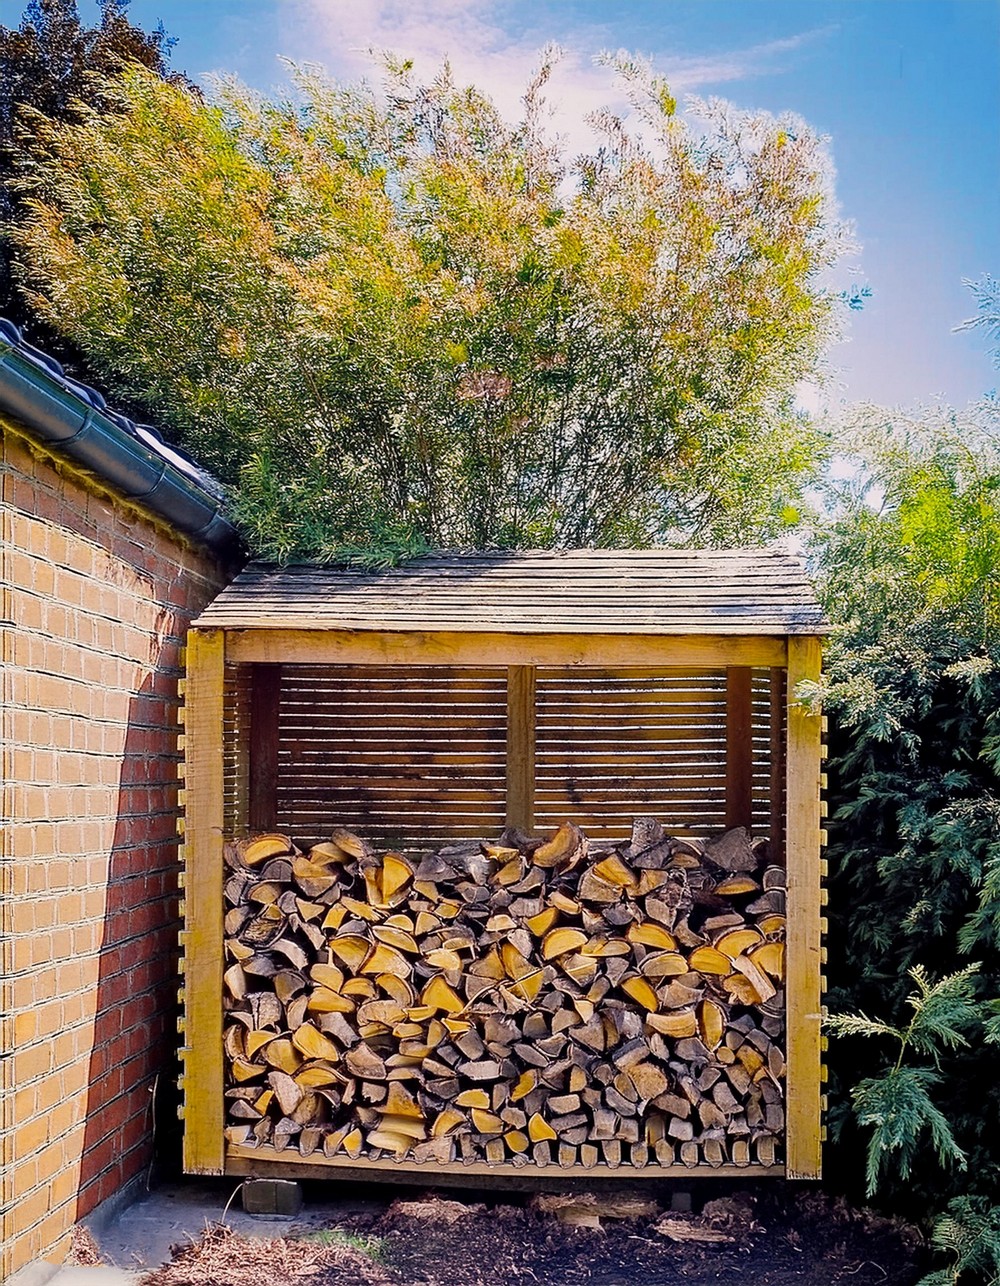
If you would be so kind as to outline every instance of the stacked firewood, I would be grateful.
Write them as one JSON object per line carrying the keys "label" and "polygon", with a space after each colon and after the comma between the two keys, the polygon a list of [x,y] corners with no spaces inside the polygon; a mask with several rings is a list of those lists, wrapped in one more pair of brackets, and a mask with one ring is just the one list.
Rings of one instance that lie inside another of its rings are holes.
{"label": "stacked firewood", "polygon": [[738,828],[709,843],[669,836],[654,819],[639,818],[627,844],[595,846],[570,822],[545,841],[508,830],[498,841],[452,845],[416,861],[394,851],[378,855],[359,837],[342,829],[304,854],[280,834],[259,836],[226,845],[225,975],[226,1137],[231,1143],[372,1159],[386,1156],[411,1163],[476,1162],[573,1166],[774,1164],[783,1132],[785,871],[767,862],[767,845]]}

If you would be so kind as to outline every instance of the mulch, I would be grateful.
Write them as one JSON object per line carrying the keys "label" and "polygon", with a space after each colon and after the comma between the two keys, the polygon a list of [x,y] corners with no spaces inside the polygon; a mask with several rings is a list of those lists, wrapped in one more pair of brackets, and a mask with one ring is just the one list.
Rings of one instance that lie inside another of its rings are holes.
{"label": "mulch", "polygon": [[698,1214],[682,1214],[659,1208],[636,1212],[644,1203],[598,1194],[556,1199],[458,1201],[431,1194],[348,1216],[327,1234],[264,1240],[243,1237],[218,1224],[208,1229],[198,1242],[176,1250],[173,1262],[143,1277],[140,1286],[715,1286],[838,1286],[914,1286],[926,1268],[924,1249],[915,1230],[823,1194],[781,1184],[751,1193],[737,1191],[707,1202]]}

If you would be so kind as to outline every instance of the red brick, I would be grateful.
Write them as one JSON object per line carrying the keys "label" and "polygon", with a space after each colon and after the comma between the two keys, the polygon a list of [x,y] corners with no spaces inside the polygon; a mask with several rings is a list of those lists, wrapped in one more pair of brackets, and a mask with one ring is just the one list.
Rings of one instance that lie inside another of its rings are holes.
{"label": "red brick", "polygon": [[91,495],[75,476],[60,473],[13,438],[4,443],[3,498],[10,508],[15,612],[20,626],[11,674],[9,729],[15,750],[16,816],[11,832],[14,919],[12,1000],[14,1016],[13,1071],[19,1164],[11,1226],[15,1234],[0,1277],[39,1253],[61,1255],[70,1223],[141,1168],[148,1155],[149,1077],[170,1051],[174,1010],[177,678],[186,624],[220,585],[211,563],[102,495]]}

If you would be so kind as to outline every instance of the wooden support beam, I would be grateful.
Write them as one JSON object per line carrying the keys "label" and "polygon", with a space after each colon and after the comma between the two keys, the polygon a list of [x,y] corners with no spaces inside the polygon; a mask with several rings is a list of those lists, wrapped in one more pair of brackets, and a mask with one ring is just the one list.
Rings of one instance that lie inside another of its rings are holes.
{"label": "wooden support beam", "polygon": [[787,690],[785,669],[773,666],[769,672],[770,678],[769,727],[770,734],[769,837],[769,851],[771,861],[781,866],[785,859],[785,809],[786,775],[785,737]]}
{"label": "wooden support beam", "polygon": [[821,1176],[821,817],[820,812],[821,718],[796,701],[796,685],[805,680],[819,679],[822,652],[818,638],[789,638],[787,688],[787,918],[786,997],[787,1014],[786,1127],[786,1161],[788,1177],[807,1179]]}
{"label": "wooden support beam", "polygon": [[254,832],[271,832],[277,827],[277,794],[279,727],[279,707],[282,666],[275,664],[258,664],[253,665],[251,684],[250,709],[249,786],[248,821],[249,829]]}
{"label": "wooden support beam", "polygon": [[730,666],[785,666],[787,655],[784,636],[721,634],[708,635],[552,634],[428,632],[334,631],[290,629],[227,630],[227,658],[235,663],[260,662],[310,664],[488,666],[676,667],[719,668]]}
{"label": "wooden support beam", "polygon": [[741,826],[751,829],[752,823],[753,756],[752,717],[752,671],[750,667],[735,666],[727,668],[726,706],[726,828]]}
{"label": "wooden support beam", "polygon": [[223,1057],[222,1034],[223,914],[223,768],[224,632],[191,630],[187,636],[185,855],[186,861],[184,951],[185,1004],[184,1087],[184,1170],[190,1173],[223,1174]]}
{"label": "wooden support beam", "polygon": [[[623,1181],[631,1186],[644,1181],[660,1183],[665,1179],[692,1180],[692,1167],[679,1164],[664,1166],[653,1164],[643,1168],[626,1166],[613,1170],[601,1165],[590,1167],[579,1164],[566,1168],[557,1164],[524,1166],[521,1170],[507,1164],[453,1162],[416,1165],[384,1156],[374,1160],[352,1161],[346,1154],[330,1157],[315,1152],[305,1161],[293,1150],[278,1150],[266,1145],[255,1148],[230,1143],[227,1149],[226,1174],[329,1180],[342,1177],[368,1182],[388,1181],[399,1183],[409,1178],[412,1182],[448,1186],[462,1186],[474,1177],[481,1187],[536,1188],[540,1179],[554,1179],[562,1184],[598,1180],[602,1185]],[[697,1173],[704,1173],[714,1179],[751,1179],[784,1177],[784,1168],[779,1164],[771,1166],[723,1164]]]}
{"label": "wooden support beam", "polygon": [[536,672],[533,666],[511,666],[507,672],[506,808],[506,824],[515,827],[530,835],[534,826],[535,755]]}

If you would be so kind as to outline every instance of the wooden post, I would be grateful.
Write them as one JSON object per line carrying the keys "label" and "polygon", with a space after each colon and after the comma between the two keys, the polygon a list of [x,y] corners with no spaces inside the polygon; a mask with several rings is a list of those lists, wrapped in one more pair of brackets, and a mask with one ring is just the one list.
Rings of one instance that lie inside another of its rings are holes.
{"label": "wooden post", "polygon": [[536,670],[531,666],[510,666],[507,671],[506,823],[528,834],[532,833],[534,823]]}
{"label": "wooden post", "polygon": [[785,742],[786,720],[786,671],[780,667],[772,667],[769,672],[770,678],[770,697],[769,720],[770,741],[769,828],[769,856],[772,863],[782,865],[785,859],[785,810],[786,770]]}
{"label": "wooden post", "polygon": [[741,826],[750,828],[752,824],[753,752],[752,733],[752,670],[748,667],[729,667],[727,671],[726,704],[726,828]]}
{"label": "wooden post", "polygon": [[789,637],[787,680],[787,823],[786,827],[787,881],[786,1012],[787,1021],[786,1082],[786,1169],[788,1178],[819,1178],[821,1174],[821,838],[820,830],[821,718],[797,703],[795,693],[798,682],[819,679],[821,664],[820,639],[813,637]]}
{"label": "wooden post", "polygon": [[191,1173],[219,1174],[223,1172],[223,1107],[222,984],[223,962],[223,776],[224,632],[191,630],[188,635],[185,722],[186,743],[184,988],[185,992],[184,1085],[184,1170]]}
{"label": "wooden post", "polygon": [[252,832],[273,832],[277,825],[277,798],[280,688],[281,682],[281,665],[257,663],[252,670],[250,705],[249,798],[248,825]]}

